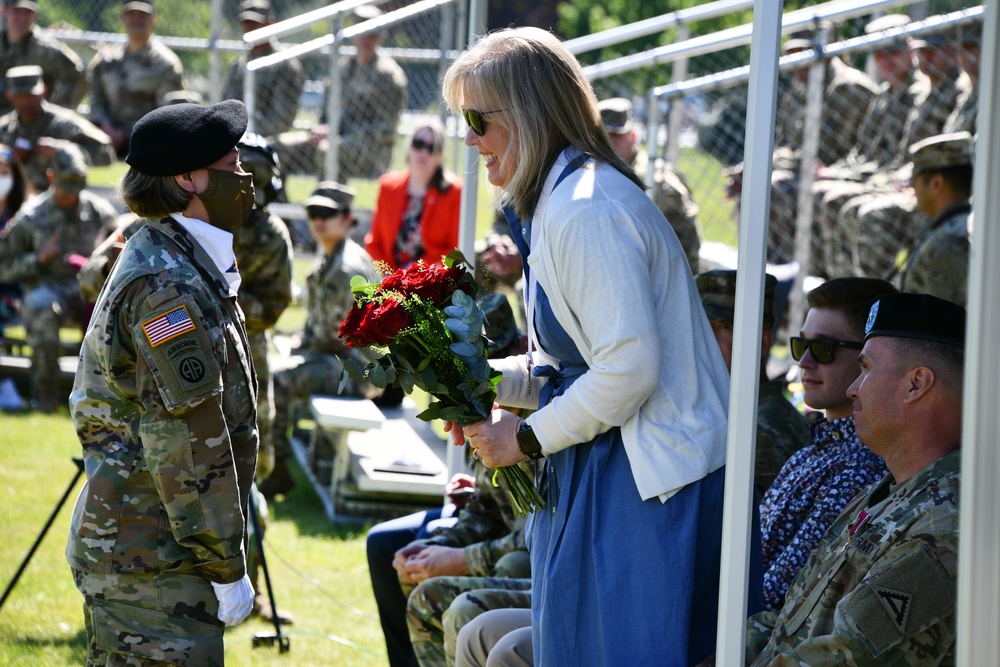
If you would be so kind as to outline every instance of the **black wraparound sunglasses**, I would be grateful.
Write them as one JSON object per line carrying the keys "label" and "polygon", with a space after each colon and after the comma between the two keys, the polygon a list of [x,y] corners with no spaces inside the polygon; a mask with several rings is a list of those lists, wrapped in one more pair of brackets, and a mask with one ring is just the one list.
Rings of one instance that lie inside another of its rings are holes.
{"label": "black wraparound sunglasses", "polygon": [[462,109],[463,116],[466,122],[478,136],[482,136],[485,131],[485,126],[483,116],[500,112],[505,110],[502,109],[490,111],[481,111],[463,108]]}
{"label": "black wraparound sunglasses", "polygon": [[834,361],[836,348],[842,347],[859,350],[863,349],[863,343],[857,342],[832,339],[809,339],[798,336],[789,337],[791,357],[798,362],[808,349],[816,362],[820,364],[827,364]]}

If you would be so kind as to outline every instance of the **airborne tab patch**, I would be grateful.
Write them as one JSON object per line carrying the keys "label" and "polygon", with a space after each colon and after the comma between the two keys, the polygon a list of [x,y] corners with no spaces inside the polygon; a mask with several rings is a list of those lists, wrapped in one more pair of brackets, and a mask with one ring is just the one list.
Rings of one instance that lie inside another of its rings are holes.
{"label": "airborne tab patch", "polygon": [[872,588],[893,622],[901,633],[905,633],[906,623],[909,612],[912,595],[877,586],[872,586]]}
{"label": "airborne tab patch", "polygon": [[142,328],[150,344],[154,348],[163,343],[185,333],[195,330],[196,327],[185,306],[181,305],[174,309],[152,319],[142,324]]}

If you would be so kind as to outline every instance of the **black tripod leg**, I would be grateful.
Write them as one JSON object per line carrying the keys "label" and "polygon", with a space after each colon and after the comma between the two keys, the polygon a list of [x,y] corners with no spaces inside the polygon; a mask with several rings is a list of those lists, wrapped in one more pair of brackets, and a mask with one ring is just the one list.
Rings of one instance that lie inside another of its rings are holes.
{"label": "black tripod leg", "polygon": [[249,512],[254,531],[254,537],[260,561],[261,568],[263,572],[268,596],[272,611],[272,619],[275,629],[275,638],[279,646],[279,652],[283,653],[288,651],[290,647],[288,638],[282,635],[280,618],[277,609],[263,547],[263,538],[256,500],[256,491],[252,489],[249,499]]}
{"label": "black tripod leg", "polygon": [[77,471],[64,493],[58,502],[31,548],[19,567],[13,578],[0,598],[0,609],[2,609],[3,605],[17,583],[46,534],[53,523],[84,470],[83,464],[83,460],[79,458],[74,458],[73,461],[77,467]]}

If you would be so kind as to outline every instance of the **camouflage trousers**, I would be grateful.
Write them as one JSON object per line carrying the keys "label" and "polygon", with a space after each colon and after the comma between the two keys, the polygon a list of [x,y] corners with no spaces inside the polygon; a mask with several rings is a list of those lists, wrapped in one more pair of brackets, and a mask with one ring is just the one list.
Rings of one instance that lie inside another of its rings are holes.
{"label": "camouflage trousers", "polygon": [[[25,324],[28,344],[35,350],[46,349],[58,349],[60,327],[72,323],[80,323],[83,307],[78,286],[74,283],[53,283],[41,284],[26,290],[22,298],[21,314]],[[44,366],[36,369],[33,358],[33,375],[39,376],[54,377],[58,374],[57,359],[43,359],[39,362]]]}
{"label": "camouflage trousers", "polygon": [[271,435],[275,412],[273,398],[273,383],[268,363],[268,356],[270,337],[268,330],[247,335],[252,359],[256,373],[258,386],[257,401],[257,423],[260,443],[256,473],[256,478],[260,480],[265,479],[270,473],[274,466],[273,439]]}
{"label": "camouflage trousers", "polygon": [[531,610],[531,598],[530,579],[522,579],[529,585],[528,589],[517,591],[498,589],[483,589],[467,591],[457,596],[443,616],[446,661],[449,666],[455,664],[458,650],[457,644],[459,633],[466,625],[481,615],[489,611],[503,609],[518,609]]}
{"label": "camouflage trousers", "polygon": [[847,265],[840,267],[840,275],[848,275],[889,279],[896,273],[901,254],[913,246],[929,223],[927,217],[916,209],[915,195],[911,189],[902,191],[882,191],[859,195],[848,200],[838,214],[837,229],[842,235],[848,250]]}
{"label": "camouflage trousers", "polygon": [[[510,596],[512,603],[523,598],[519,592],[531,589],[531,580],[524,578],[490,577],[466,577],[444,576],[426,580],[416,587],[409,597],[406,615],[411,644],[419,663],[423,667],[446,665],[444,617],[452,603],[463,593],[487,589],[499,591]],[[454,656],[454,643],[451,652],[452,663]]]}
{"label": "camouflage trousers", "polygon": [[209,580],[193,574],[163,573],[136,575],[94,575],[73,569],[74,583],[84,596],[84,614],[88,640],[87,667],[159,667],[169,665],[207,667],[224,665],[224,625],[217,619],[218,603]]}

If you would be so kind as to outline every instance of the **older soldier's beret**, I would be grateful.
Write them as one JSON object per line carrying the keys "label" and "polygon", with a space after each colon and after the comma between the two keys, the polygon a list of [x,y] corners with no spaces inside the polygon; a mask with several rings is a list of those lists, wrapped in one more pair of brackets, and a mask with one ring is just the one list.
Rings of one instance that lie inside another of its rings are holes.
{"label": "older soldier's beret", "polygon": [[306,202],[306,208],[317,207],[338,210],[349,210],[356,192],[349,187],[332,181],[323,181],[318,184]]}
{"label": "older soldier's beret", "polygon": [[[736,285],[737,271],[720,269],[704,272],[695,277],[695,281],[706,314],[709,319],[728,324],[732,324],[734,320],[736,293]],[[765,323],[774,319],[775,295],[778,280],[772,274],[765,274],[765,289],[763,314]]]}
{"label": "older soldier's beret", "polygon": [[84,189],[87,183],[88,165],[86,156],[80,147],[73,143],[67,142],[61,142],[53,157],[52,166],[54,180],[59,189],[68,192],[77,193]]}
{"label": "older soldier's beret", "polygon": [[598,105],[603,124],[607,132],[614,134],[620,134],[629,132],[632,128],[632,122],[633,106],[631,102],[625,98],[618,97],[602,100]]}
{"label": "older soldier's beret", "polygon": [[244,103],[238,100],[226,100],[215,105],[205,106],[184,103],[164,106],[149,112],[136,123],[132,131],[126,163],[138,172],[150,176],[173,176],[191,172],[215,163],[233,149],[246,130],[248,118]]}
{"label": "older soldier's beret", "polygon": [[36,65],[25,65],[10,68],[6,72],[5,76],[7,89],[11,94],[24,93],[30,93],[34,95],[41,95],[44,91],[43,72],[42,68]]}
{"label": "older soldier's beret", "polygon": [[865,340],[877,336],[897,337],[924,340],[964,347],[966,312],[964,308],[954,303],[927,294],[897,293],[880,296],[871,307],[865,329]]}
{"label": "older soldier's beret", "polygon": [[974,160],[973,151],[973,137],[968,131],[931,136],[914,144],[908,149],[913,165],[913,176],[926,171],[972,165]]}

